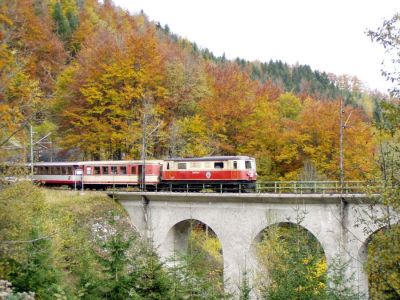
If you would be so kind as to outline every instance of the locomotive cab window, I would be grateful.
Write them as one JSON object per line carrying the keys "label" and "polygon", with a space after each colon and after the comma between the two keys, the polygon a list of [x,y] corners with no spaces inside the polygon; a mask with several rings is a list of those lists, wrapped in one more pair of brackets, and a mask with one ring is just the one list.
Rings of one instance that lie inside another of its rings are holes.
{"label": "locomotive cab window", "polygon": [[108,166],[103,166],[102,169],[102,174],[104,175],[108,175],[109,174],[109,170]]}
{"label": "locomotive cab window", "polygon": [[99,166],[95,166],[93,169],[93,175],[99,175],[100,173],[100,167]]}
{"label": "locomotive cab window", "polygon": [[178,169],[181,170],[187,169],[187,164],[185,163],[178,163]]}
{"label": "locomotive cab window", "polygon": [[245,168],[247,169],[251,169],[251,161],[245,161]]}
{"label": "locomotive cab window", "polygon": [[224,163],[222,162],[214,162],[214,169],[223,169],[224,167]]}

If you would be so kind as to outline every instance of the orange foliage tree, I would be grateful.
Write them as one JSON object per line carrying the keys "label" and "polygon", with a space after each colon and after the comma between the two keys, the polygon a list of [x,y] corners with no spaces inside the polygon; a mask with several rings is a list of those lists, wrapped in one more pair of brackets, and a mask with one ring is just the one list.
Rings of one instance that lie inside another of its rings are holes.
{"label": "orange foliage tree", "polygon": [[241,135],[247,134],[243,130],[242,123],[246,121],[254,110],[255,100],[255,93],[257,85],[253,80],[236,65],[232,63],[227,63],[217,66],[210,63],[207,68],[208,80],[210,88],[210,95],[200,102],[200,106],[203,114],[208,125],[209,130],[212,134],[212,141],[214,145],[213,154],[224,154],[231,155],[237,153],[238,142]]}

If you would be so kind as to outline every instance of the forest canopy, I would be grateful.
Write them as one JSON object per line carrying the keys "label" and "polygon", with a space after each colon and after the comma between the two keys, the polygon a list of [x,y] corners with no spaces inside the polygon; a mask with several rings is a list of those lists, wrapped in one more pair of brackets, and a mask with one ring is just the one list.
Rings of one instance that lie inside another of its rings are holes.
{"label": "forest canopy", "polygon": [[343,98],[346,104],[345,115],[351,115],[345,134],[346,177],[350,179],[366,179],[375,173],[374,159],[376,140],[372,123],[378,120],[381,114],[379,104],[388,96],[364,89],[362,83],[355,76],[330,74],[312,69],[307,65],[289,65],[281,61],[251,62],[239,58],[229,61],[171,32],[168,27],[149,21],[145,14],[132,15],[108,1],[101,3],[95,0],[76,1],[68,0],[0,1],[0,144],[3,160],[29,160],[29,125],[38,137],[51,134],[51,147],[38,147],[34,153],[34,161],[62,160],[140,159],[143,133],[147,140],[147,158],[185,157],[209,155],[251,155],[258,160],[260,177],[266,179],[337,179],[339,175],[339,101]]}

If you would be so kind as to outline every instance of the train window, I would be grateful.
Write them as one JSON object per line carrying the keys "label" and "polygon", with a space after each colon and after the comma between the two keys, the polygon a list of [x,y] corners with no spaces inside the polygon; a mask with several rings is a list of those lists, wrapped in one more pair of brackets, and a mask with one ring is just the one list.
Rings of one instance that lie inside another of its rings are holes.
{"label": "train window", "polygon": [[68,171],[68,175],[73,175],[73,168],[72,167],[68,167],[67,169]]}
{"label": "train window", "polygon": [[245,168],[247,169],[251,169],[251,161],[245,161]]}
{"label": "train window", "polygon": [[87,167],[86,170],[86,174],[88,175],[92,175],[92,168],[91,167]]}
{"label": "train window", "polygon": [[238,169],[238,165],[237,161],[234,161],[233,164],[233,169]]}
{"label": "train window", "polygon": [[34,167],[34,173],[35,175],[39,174],[39,168],[38,167]]}
{"label": "train window", "polygon": [[100,175],[100,167],[99,166],[95,166],[94,168],[93,166],[93,175]]}
{"label": "train window", "polygon": [[191,162],[190,165],[191,168],[200,168],[200,162]]}
{"label": "train window", "polygon": [[168,161],[166,168],[168,171],[170,168],[170,163]]}
{"label": "train window", "polygon": [[44,167],[44,174],[47,174],[45,175],[50,174],[52,174],[50,172],[50,168],[48,167]]}
{"label": "train window", "polygon": [[67,175],[67,167],[61,167],[61,174],[63,175]]}
{"label": "train window", "polygon": [[109,174],[109,170],[108,166],[103,166],[102,169],[102,174],[104,175],[108,175]]}
{"label": "train window", "polygon": [[127,173],[127,171],[126,166],[120,166],[120,170],[119,174],[122,175],[126,175]]}
{"label": "train window", "polygon": [[117,166],[111,166],[111,173],[112,175],[116,175],[117,173]]}
{"label": "train window", "polygon": [[214,169],[223,169],[224,167],[224,163],[222,162],[214,162]]}
{"label": "train window", "polygon": [[187,169],[187,163],[178,163],[178,166],[177,166],[179,170]]}

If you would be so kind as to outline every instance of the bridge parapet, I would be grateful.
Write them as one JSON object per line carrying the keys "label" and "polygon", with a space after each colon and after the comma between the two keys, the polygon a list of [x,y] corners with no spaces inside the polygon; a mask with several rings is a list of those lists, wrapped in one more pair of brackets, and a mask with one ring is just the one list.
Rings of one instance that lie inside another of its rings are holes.
{"label": "bridge parapet", "polygon": [[303,204],[340,204],[343,200],[348,203],[363,204],[369,204],[374,202],[374,198],[377,197],[377,194],[350,193],[346,194],[334,193],[305,193],[301,194],[287,193],[215,193],[167,192],[110,192],[107,194],[111,197],[115,197],[121,201],[141,201],[144,197],[151,201],[187,202],[189,198],[191,202],[206,202],[221,203],[225,202],[262,203]]}

